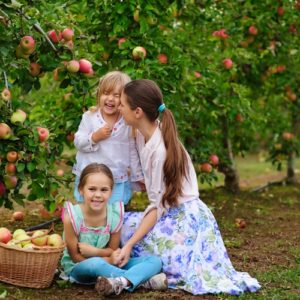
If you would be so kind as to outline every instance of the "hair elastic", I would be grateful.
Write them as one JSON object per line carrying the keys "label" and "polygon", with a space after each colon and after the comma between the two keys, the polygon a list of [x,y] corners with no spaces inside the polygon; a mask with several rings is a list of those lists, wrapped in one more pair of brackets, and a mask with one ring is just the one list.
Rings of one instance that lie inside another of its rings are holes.
{"label": "hair elastic", "polygon": [[158,113],[159,111],[160,113],[164,111],[166,107],[164,103],[163,103],[158,107],[157,111],[158,109]]}

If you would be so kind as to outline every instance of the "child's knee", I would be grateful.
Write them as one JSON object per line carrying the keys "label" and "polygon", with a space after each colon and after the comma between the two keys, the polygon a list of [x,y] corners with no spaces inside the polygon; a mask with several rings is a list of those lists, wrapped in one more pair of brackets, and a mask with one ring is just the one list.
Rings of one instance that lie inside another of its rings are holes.
{"label": "child's knee", "polygon": [[159,272],[162,268],[162,261],[159,257],[155,256],[151,256],[147,257],[148,262],[152,264],[158,271]]}

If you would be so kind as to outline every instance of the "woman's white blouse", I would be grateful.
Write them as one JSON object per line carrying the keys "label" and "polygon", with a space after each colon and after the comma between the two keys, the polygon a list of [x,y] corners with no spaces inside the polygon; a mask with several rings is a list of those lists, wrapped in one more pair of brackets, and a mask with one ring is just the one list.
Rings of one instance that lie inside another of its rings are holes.
{"label": "woman's white blouse", "polygon": [[[166,150],[160,128],[158,126],[152,136],[146,144],[142,134],[138,130],[136,139],[138,151],[139,153],[147,192],[150,204],[149,205],[144,212],[145,216],[151,209],[157,208],[157,219],[159,219],[165,212],[168,207],[163,208],[161,201],[165,190],[163,166],[166,158]],[[183,179],[183,184],[182,195],[178,199],[178,204],[199,198],[199,195],[197,178],[194,167],[188,154],[188,177]]]}
{"label": "woman's white blouse", "polygon": [[135,139],[132,133],[132,127],[126,125],[123,118],[117,121],[112,130],[111,136],[94,144],[92,140],[92,134],[97,130],[107,124],[103,118],[99,110],[95,111],[96,112],[88,111],[84,113],[78,130],[75,134],[74,144],[77,149],[76,162],[73,168],[73,173],[79,176],[84,168],[89,164],[94,162],[106,164],[111,170],[114,176],[115,183],[125,182],[129,180],[129,173],[130,175],[130,181],[134,182],[144,180],[139,157],[137,151]]}

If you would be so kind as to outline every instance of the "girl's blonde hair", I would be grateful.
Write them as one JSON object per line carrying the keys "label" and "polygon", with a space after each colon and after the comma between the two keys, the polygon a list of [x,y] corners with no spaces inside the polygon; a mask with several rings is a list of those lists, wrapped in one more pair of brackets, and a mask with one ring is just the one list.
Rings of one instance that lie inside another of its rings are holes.
{"label": "girl's blonde hair", "polygon": [[97,107],[101,106],[100,105],[100,99],[101,95],[105,92],[109,92],[115,88],[117,86],[119,86],[120,90],[120,94],[127,83],[131,81],[131,79],[127,74],[120,71],[111,71],[104,75],[104,76],[100,78],[97,90],[96,98],[97,100]]}

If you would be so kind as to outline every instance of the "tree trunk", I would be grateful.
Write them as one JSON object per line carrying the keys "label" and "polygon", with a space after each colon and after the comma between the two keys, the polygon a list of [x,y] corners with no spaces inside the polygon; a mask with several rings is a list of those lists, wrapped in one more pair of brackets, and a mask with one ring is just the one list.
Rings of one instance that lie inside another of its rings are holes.
{"label": "tree trunk", "polygon": [[239,192],[240,188],[239,187],[239,178],[237,170],[235,165],[234,158],[232,150],[232,144],[229,135],[229,128],[227,119],[225,116],[221,119],[222,123],[222,131],[223,139],[222,143],[225,151],[224,161],[220,163],[219,167],[219,171],[222,172],[225,176],[225,180],[224,184],[226,189],[233,192]]}

